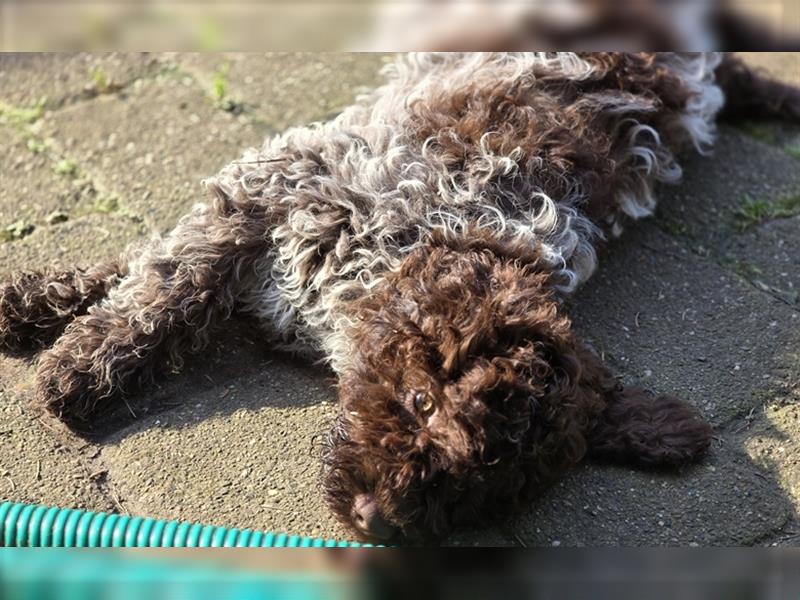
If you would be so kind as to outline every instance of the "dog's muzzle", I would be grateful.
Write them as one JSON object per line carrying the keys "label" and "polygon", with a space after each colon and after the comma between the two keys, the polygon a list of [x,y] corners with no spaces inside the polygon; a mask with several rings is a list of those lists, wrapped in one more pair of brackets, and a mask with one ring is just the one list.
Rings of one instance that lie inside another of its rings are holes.
{"label": "dog's muzzle", "polygon": [[389,540],[397,533],[397,529],[385,520],[381,514],[374,499],[370,494],[364,493],[357,495],[354,500],[353,509],[353,521],[355,525],[364,535],[380,540]]}

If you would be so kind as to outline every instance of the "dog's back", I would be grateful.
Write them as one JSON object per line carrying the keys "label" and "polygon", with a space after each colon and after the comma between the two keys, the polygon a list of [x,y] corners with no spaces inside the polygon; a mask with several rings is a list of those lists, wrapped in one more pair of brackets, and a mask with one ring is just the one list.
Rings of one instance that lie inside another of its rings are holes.
{"label": "dog's back", "polygon": [[498,236],[526,240],[531,247],[539,243],[552,268],[564,272],[567,292],[590,276],[595,264],[595,241],[606,234],[619,234],[624,217],[648,216],[656,205],[651,188],[654,181],[676,182],[682,174],[672,152],[684,143],[704,151],[714,139],[714,116],[722,105],[722,93],[714,83],[714,71],[721,59],[718,55],[525,53],[521,54],[428,54],[404,56],[386,68],[388,83],[326,125],[291,130],[228,166],[212,183],[226,194],[246,195],[253,203],[269,202],[275,216],[272,250],[263,259],[245,297],[246,310],[263,318],[294,348],[319,348],[336,366],[349,353],[340,333],[348,319],[348,304],[375,284],[435,230],[457,237],[476,225]]}

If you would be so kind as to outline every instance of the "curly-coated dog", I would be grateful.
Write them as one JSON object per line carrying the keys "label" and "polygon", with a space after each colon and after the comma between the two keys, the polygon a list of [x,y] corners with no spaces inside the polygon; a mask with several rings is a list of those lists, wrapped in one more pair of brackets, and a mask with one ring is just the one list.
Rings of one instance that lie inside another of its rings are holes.
{"label": "curly-coated dog", "polygon": [[210,201],[196,206],[169,235],[130,250],[122,259],[87,270],[16,274],[0,286],[0,345],[9,348],[50,345],[38,362],[38,401],[78,429],[189,350],[202,350],[212,329],[236,310],[258,318],[272,334],[275,346],[312,356],[322,354],[339,377],[340,414],[331,431],[323,461],[323,489],[333,511],[367,537],[424,539],[443,536],[456,524],[492,518],[518,507],[587,455],[645,466],[679,466],[700,459],[708,449],[712,431],[695,408],[671,396],[654,397],[638,387],[622,387],[571,328],[563,301],[594,271],[597,244],[619,234],[626,219],[645,217],[654,211],[654,182],[677,182],[682,174],[674,153],[683,146],[705,152],[714,139],[714,121],[729,94],[726,110],[800,118],[800,93],[749,71],[734,58],[710,54],[521,54],[432,54],[401,56],[386,68],[388,83],[328,123],[292,129],[249,151],[206,182]]}

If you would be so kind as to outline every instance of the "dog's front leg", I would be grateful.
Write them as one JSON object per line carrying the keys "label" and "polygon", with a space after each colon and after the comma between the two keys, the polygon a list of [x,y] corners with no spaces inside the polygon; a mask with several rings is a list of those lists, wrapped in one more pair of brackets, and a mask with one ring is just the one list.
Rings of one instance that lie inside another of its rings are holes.
{"label": "dog's front leg", "polygon": [[695,407],[675,397],[667,395],[656,396],[641,388],[634,386],[624,386],[616,382],[593,352],[587,372],[592,374],[588,383],[600,394],[606,404],[592,424],[587,437],[589,456],[609,461],[646,467],[677,467],[697,461],[707,453],[712,437],[713,430]]}
{"label": "dog's front leg", "polygon": [[683,401],[671,396],[654,396],[640,388],[630,386],[619,389],[611,395],[607,406],[589,437],[589,455],[611,461],[649,467],[677,467],[697,461],[705,455],[709,447],[712,434],[712,429],[695,408]]}
{"label": "dog's front leg", "polygon": [[263,211],[222,209],[219,202],[213,208],[201,207],[182,221],[168,237],[151,244],[128,264],[129,273],[109,294],[107,298],[71,323],[52,348],[42,355],[37,371],[38,402],[73,426],[79,426],[105,407],[116,394],[150,379],[154,372],[180,361],[182,351],[202,349],[214,323],[229,315],[233,307],[238,282],[254,259],[264,251],[266,222]]}

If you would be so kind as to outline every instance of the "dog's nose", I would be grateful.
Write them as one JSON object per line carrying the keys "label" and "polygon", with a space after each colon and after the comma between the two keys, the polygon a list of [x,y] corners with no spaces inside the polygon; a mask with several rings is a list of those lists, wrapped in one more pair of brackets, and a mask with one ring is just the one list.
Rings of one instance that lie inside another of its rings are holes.
{"label": "dog's nose", "polygon": [[353,510],[354,516],[354,523],[364,534],[370,537],[382,540],[387,540],[393,537],[397,530],[385,520],[381,514],[373,497],[369,494],[364,493],[356,496],[354,500]]}

